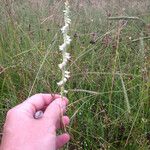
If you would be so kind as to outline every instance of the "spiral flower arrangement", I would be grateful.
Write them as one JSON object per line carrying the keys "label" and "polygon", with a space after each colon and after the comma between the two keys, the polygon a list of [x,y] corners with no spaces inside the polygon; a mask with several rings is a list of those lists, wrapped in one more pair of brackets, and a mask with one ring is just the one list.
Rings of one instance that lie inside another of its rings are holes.
{"label": "spiral flower arrangement", "polygon": [[61,87],[61,93],[62,97],[66,92],[67,94],[67,89],[66,91],[64,86],[70,76],[70,72],[66,70],[66,66],[68,62],[69,59],[71,58],[70,53],[67,52],[67,48],[70,44],[71,43],[71,39],[69,35],[68,36],[69,29],[70,23],[71,25],[71,20],[69,14],[70,14],[70,10],[69,1],[67,0],[65,2],[65,10],[63,11],[64,13],[64,20],[65,24],[61,29],[61,33],[62,31],[64,43],[60,46],[59,45],[59,50],[61,51],[63,59],[62,63],[58,65],[61,70],[62,74],[62,78],[61,81],[60,81],[56,84],[59,84],[57,85]]}

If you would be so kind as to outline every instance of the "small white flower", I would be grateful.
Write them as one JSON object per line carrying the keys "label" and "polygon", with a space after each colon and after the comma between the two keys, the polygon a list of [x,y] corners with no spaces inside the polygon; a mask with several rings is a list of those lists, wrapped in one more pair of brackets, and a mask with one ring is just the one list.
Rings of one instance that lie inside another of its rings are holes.
{"label": "small white flower", "polygon": [[62,33],[64,33],[68,30],[69,26],[70,25],[66,25],[61,28]]}
{"label": "small white flower", "polygon": [[58,65],[61,70],[64,66],[64,64],[62,63]]}
{"label": "small white flower", "polygon": [[64,73],[69,75],[71,73],[68,71],[64,71],[66,72]]}
{"label": "small white flower", "polygon": [[71,41],[70,35],[69,37],[67,34],[66,39],[66,44],[68,44],[69,45]]}
{"label": "small white flower", "polygon": [[64,93],[67,94],[69,92],[66,90],[64,90]]}
{"label": "small white flower", "polygon": [[62,69],[66,66],[67,62],[67,59],[65,59],[62,63],[58,65],[60,69]]}
{"label": "small white flower", "polygon": [[69,58],[64,57],[64,60],[63,61],[65,65],[67,65],[68,59]]}
{"label": "small white flower", "polygon": [[67,78],[62,79],[60,82],[57,83],[58,86],[62,86],[63,85],[67,82]]}
{"label": "small white flower", "polygon": [[62,86],[63,85],[63,81],[62,80],[56,84],[59,86]]}
{"label": "small white flower", "polygon": [[66,18],[65,22],[69,24],[71,24],[71,19],[67,18]]}
{"label": "small white flower", "polygon": [[70,78],[70,75],[66,74],[65,75],[65,76],[67,79]]}
{"label": "small white flower", "polygon": [[66,51],[65,55],[66,59],[70,60],[69,59],[71,58],[70,53],[67,53]]}
{"label": "small white flower", "polygon": [[60,47],[59,45],[59,50],[62,51],[66,48],[66,43],[62,44]]}
{"label": "small white flower", "polygon": [[64,78],[63,81],[63,83],[66,83],[67,82],[67,78]]}
{"label": "small white flower", "polygon": [[64,15],[68,14],[68,11],[67,10],[63,10],[63,12],[66,14]]}

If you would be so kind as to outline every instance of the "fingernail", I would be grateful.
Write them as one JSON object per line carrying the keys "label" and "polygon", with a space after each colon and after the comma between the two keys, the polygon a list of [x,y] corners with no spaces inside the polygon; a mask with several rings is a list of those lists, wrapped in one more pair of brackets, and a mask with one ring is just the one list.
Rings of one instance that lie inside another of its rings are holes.
{"label": "fingernail", "polygon": [[62,105],[65,106],[67,105],[67,103],[66,99],[63,99],[62,101]]}
{"label": "fingernail", "polygon": [[35,119],[39,119],[43,117],[43,111],[37,111],[34,116]]}

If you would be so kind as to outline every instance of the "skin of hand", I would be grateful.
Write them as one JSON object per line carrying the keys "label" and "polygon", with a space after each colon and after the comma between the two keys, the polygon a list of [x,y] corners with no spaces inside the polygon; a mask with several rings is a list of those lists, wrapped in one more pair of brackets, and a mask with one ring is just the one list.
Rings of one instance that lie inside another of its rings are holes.
{"label": "skin of hand", "polygon": [[[67,98],[61,98],[61,96],[56,94],[52,96],[51,94],[37,94],[33,96],[24,101],[24,102],[9,110],[6,117],[6,121],[4,125],[3,134],[0,150],[55,150],[60,148],[70,140],[70,138],[69,134],[65,133],[58,135],[57,136],[56,131],[62,127],[62,123],[65,126],[69,124],[69,120],[68,116],[64,116],[64,115],[68,102]],[[41,118],[35,119],[34,114],[40,110],[44,110],[43,116]]]}

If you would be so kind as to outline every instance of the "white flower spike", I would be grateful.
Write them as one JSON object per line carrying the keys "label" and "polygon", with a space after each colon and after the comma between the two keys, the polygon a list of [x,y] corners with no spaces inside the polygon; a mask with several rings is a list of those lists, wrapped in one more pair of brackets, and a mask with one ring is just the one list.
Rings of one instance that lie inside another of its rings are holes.
{"label": "white flower spike", "polygon": [[70,76],[70,72],[66,70],[66,66],[69,59],[71,58],[70,53],[67,52],[67,48],[70,44],[71,43],[71,39],[69,35],[68,36],[69,28],[70,23],[71,25],[71,20],[69,15],[70,13],[70,8],[68,0],[66,0],[65,5],[65,10],[63,11],[64,13],[64,20],[65,24],[61,29],[61,31],[63,35],[64,42],[60,47],[59,45],[59,49],[62,53],[63,58],[63,62],[62,63],[58,65],[62,72],[62,77],[61,81],[56,84],[61,87],[61,94],[62,96],[67,93],[67,90],[65,90],[64,86],[67,81],[67,80]]}

